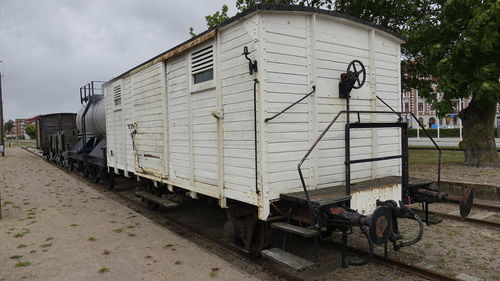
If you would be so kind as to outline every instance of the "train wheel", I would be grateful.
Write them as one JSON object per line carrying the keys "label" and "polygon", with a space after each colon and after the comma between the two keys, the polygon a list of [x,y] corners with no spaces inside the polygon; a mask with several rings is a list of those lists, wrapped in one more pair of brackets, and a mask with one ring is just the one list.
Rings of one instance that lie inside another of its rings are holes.
{"label": "train wheel", "polygon": [[108,177],[107,186],[108,190],[110,190],[114,189],[114,171],[110,171],[112,172],[109,172]]}
{"label": "train wheel", "polygon": [[252,243],[250,245],[250,254],[253,258],[254,257],[260,256],[262,250],[266,247],[267,247],[269,240],[269,230],[267,222],[258,220],[253,239]]}
{"label": "train wheel", "polygon": [[[155,202],[150,200],[146,200],[147,202],[147,206],[150,210],[154,211],[158,210],[160,206],[159,204]],[[152,194],[157,195],[159,191],[158,188],[151,184],[150,187],[149,192]]]}
{"label": "train wheel", "polygon": [[262,250],[268,245],[269,239],[269,228],[267,223],[258,219],[257,211],[253,208],[237,206],[227,208],[227,216],[228,220],[224,227],[224,235],[226,239],[243,247],[254,257],[259,256]]}

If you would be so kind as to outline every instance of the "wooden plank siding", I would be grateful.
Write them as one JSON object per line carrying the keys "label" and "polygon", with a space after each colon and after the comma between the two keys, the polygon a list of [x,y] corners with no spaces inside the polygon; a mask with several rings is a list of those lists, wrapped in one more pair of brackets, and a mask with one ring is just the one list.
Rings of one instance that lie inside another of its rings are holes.
{"label": "wooden plank siding", "polygon": [[255,42],[257,34],[255,17],[243,21],[219,32],[218,37],[220,41],[220,73],[223,109],[224,109],[223,134],[224,190],[226,197],[253,204],[257,204],[255,191],[254,136],[254,121],[253,110],[254,106],[253,91],[254,77],[249,75],[248,62],[241,53],[246,45],[250,53],[249,57],[255,58],[257,55]]}
{"label": "wooden plank siding", "polygon": [[[338,112],[345,109],[345,100],[338,98],[338,86],[340,74],[345,72],[349,62],[355,59],[359,60],[365,65],[367,76],[364,88],[351,91],[350,110],[372,110],[371,105],[378,95],[389,103],[395,110],[399,110],[399,62],[398,43],[375,33],[375,55],[371,59],[369,28],[363,28],[323,16],[266,13],[264,18],[265,28],[267,91],[268,107],[266,117],[274,115],[311,91],[311,81],[315,81],[317,89],[315,99],[310,98],[296,105],[284,114],[269,122],[267,126],[270,191],[270,199],[275,199],[283,192],[290,192],[302,189],[296,166],[312,143]],[[337,122],[318,145],[317,164],[305,162],[302,166],[307,186],[312,189],[338,185],[345,183],[345,168],[344,164],[345,150],[344,127],[346,119],[344,114]],[[351,160],[400,154],[400,129],[376,129],[377,133],[372,135],[372,129],[359,129],[351,131]],[[400,160],[390,160],[377,163],[364,163],[350,166],[352,183],[389,175],[400,175]],[[360,120],[365,122],[384,121],[397,121],[393,116],[379,116],[362,115]],[[382,103],[376,102],[376,110],[389,111]],[[311,135],[312,124],[311,120],[317,120],[317,130]],[[313,48],[313,55],[308,56],[307,48]],[[306,28],[312,21],[315,28]],[[316,76],[308,81],[307,74]],[[352,115],[351,122],[358,118]],[[377,77],[372,81],[372,73]],[[309,183],[315,176],[318,178]]]}
{"label": "wooden plank siding", "polygon": [[[400,110],[400,40],[366,25],[324,15],[304,12],[285,12],[259,11],[216,30],[216,35],[164,60],[143,67],[105,85],[108,150],[108,166],[217,198],[224,207],[226,198],[258,206],[260,219],[266,219],[269,214],[269,202],[279,198],[279,194],[302,190],[296,166],[312,144],[336,114],[346,108],[345,100],[338,98],[338,85],[340,76],[352,60],[358,59],[365,65],[367,76],[364,87],[351,93],[351,110],[389,110],[375,99],[377,94],[396,110]],[[312,189],[323,188],[343,184],[345,180],[344,151],[344,126],[347,118],[344,114],[302,166],[307,185]],[[400,132],[396,129],[364,129],[351,131],[351,159],[393,155],[400,153]],[[352,165],[352,183],[400,173],[400,160]],[[193,68],[206,64],[193,65],[198,51],[209,52],[213,50],[214,79],[194,84]],[[273,116],[311,91],[316,85],[316,93],[266,124],[263,119]],[[242,54],[245,45],[250,52],[249,57],[258,61],[258,73],[250,75],[247,61]],[[375,117],[364,113],[361,117],[362,122],[397,121],[393,116]],[[118,85],[122,88],[122,105],[114,106],[113,87]],[[256,102],[254,98],[254,79],[258,79]],[[254,101],[257,107],[257,121],[254,117]],[[130,132],[134,128],[137,132],[132,139]],[[256,147],[258,165],[255,167]],[[257,144],[253,140],[257,132]],[[256,191],[256,167],[258,175]]]}
{"label": "wooden plank siding", "polygon": [[[162,73],[163,63],[161,62],[132,75],[132,83],[133,115],[136,133],[134,137],[136,159],[135,170],[140,173],[151,174],[160,177],[164,177],[164,135],[169,129],[162,125],[165,117],[163,96],[165,95],[164,82],[164,74]],[[160,126],[150,126],[157,123]]]}

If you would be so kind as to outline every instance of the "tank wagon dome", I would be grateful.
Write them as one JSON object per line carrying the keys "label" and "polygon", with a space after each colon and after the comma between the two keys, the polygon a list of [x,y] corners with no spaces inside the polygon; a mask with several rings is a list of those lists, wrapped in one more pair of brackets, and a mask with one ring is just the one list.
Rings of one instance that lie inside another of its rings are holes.
{"label": "tank wagon dome", "polygon": [[[97,136],[104,136],[106,133],[105,107],[104,99],[102,95],[93,96],[94,100],[90,106],[86,114],[85,118],[86,132],[90,134]],[[82,117],[85,110],[85,105],[79,111],[76,116],[76,124],[79,132],[82,132]]]}

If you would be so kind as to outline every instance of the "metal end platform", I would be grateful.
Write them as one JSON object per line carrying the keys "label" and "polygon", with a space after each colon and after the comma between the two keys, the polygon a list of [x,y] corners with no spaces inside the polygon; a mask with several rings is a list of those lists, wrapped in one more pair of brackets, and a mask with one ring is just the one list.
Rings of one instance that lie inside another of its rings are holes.
{"label": "metal end platform", "polygon": [[[319,207],[326,206],[345,202],[350,200],[351,196],[345,194],[346,188],[345,184],[308,191],[312,206]],[[384,186],[394,184],[400,184],[402,180],[401,177],[393,176],[380,178],[377,179],[361,182],[351,185],[351,192],[354,192],[363,190],[367,190]],[[305,194],[302,190],[298,192],[281,194],[280,195],[280,199],[294,202],[307,204],[307,199]]]}

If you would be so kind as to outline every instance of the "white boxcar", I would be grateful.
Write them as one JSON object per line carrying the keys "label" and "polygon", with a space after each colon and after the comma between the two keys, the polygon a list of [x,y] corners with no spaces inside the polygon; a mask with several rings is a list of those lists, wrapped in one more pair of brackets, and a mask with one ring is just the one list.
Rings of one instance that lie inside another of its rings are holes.
{"label": "white boxcar", "polygon": [[[339,79],[350,61],[357,59],[366,66],[367,81],[364,87],[351,93],[350,110],[388,110],[376,98],[377,94],[396,110],[400,111],[400,46],[404,41],[394,33],[365,22],[335,13],[312,9],[261,6],[243,14],[238,15],[217,28],[203,33],[114,78],[103,86],[106,98],[107,165],[117,173],[145,178],[216,198],[224,208],[228,198],[258,207],[258,215],[261,220],[267,219],[270,213],[270,202],[279,198],[280,194],[303,190],[296,165],[335,115],[346,108],[346,100],[339,98]],[[312,190],[341,185],[345,183],[344,115],[315,149],[303,166],[308,188]],[[351,133],[351,159],[401,154],[401,134],[399,129],[358,129]],[[351,178],[352,183],[401,174],[401,159],[352,165]],[[397,200],[401,198],[401,183],[389,185],[384,189],[368,190],[352,194],[351,206],[363,213],[372,213],[376,198]],[[264,122],[311,91],[314,85],[316,92],[271,121]],[[250,59],[257,61],[258,71],[250,75],[248,60],[242,55],[244,47],[248,47]],[[393,116],[363,114],[361,118],[366,121],[382,121]]]}

